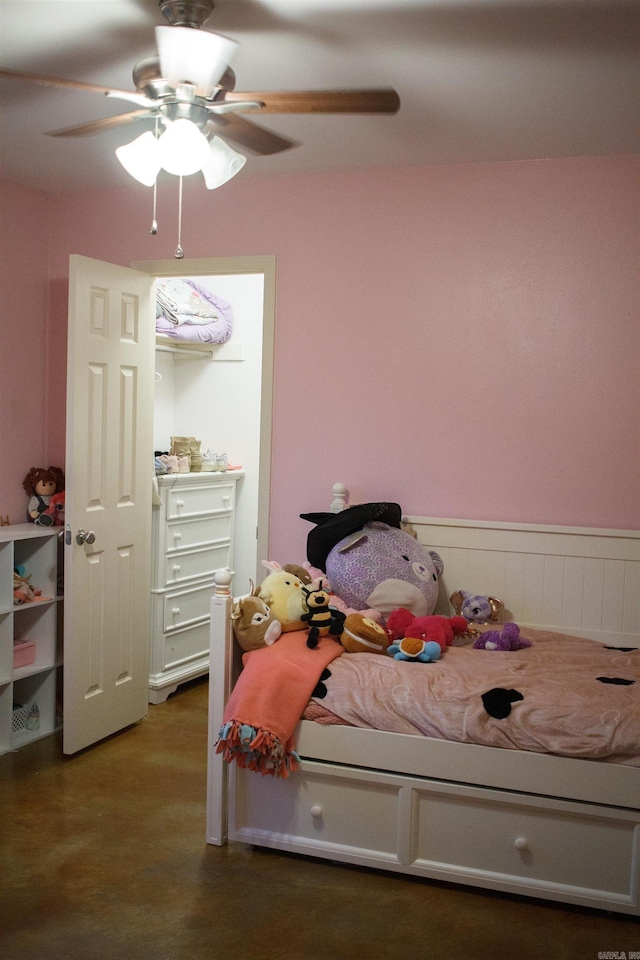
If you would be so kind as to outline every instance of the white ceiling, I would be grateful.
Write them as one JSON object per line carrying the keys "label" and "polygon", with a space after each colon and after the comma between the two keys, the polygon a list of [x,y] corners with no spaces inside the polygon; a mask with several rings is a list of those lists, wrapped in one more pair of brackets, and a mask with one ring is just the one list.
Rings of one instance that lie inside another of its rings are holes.
{"label": "white ceiling", "polygon": [[[241,44],[233,62],[239,91],[393,86],[401,96],[400,112],[394,116],[267,116],[257,122],[302,143],[300,147],[272,157],[250,157],[240,177],[364,167],[419,165],[625,153],[638,151],[640,0],[217,0],[206,29],[235,38]],[[155,54],[154,26],[165,23],[155,0],[0,0],[0,65],[4,68],[51,75],[132,90],[131,70],[138,60]],[[45,132],[124,112],[129,106],[97,94],[49,88],[0,79],[0,172],[4,178],[47,191],[132,184],[112,151],[147,128],[130,125],[92,137],[58,139],[45,136]]]}

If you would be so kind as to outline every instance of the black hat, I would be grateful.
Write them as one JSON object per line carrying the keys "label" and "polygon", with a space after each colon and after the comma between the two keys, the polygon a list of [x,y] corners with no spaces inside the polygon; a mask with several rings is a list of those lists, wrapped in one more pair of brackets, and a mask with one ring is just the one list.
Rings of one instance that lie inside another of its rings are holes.
{"label": "black hat", "polygon": [[358,531],[368,522],[379,521],[400,529],[402,513],[400,505],[396,503],[377,502],[355,505],[339,513],[317,513],[301,514],[301,518],[316,524],[315,528],[309,532],[307,540],[307,559],[310,564],[326,572],[326,560],[333,547],[347,536]]}

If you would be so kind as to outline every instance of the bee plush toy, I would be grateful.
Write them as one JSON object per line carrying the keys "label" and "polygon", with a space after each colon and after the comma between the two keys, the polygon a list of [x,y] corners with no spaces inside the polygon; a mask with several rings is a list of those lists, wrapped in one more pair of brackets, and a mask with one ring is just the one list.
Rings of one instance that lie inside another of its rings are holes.
{"label": "bee plush toy", "polygon": [[308,611],[302,615],[301,619],[308,624],[310,629],[306,645],[311,649],[315,649],[318,645],[319,637],[329,634],[337,637],[341,634],[344,621],[344,615],[335,609],[330,607],[330,594],[323,587],[321,580],[318,589],[309,589],[303,585],[302,590],[305,595]]}

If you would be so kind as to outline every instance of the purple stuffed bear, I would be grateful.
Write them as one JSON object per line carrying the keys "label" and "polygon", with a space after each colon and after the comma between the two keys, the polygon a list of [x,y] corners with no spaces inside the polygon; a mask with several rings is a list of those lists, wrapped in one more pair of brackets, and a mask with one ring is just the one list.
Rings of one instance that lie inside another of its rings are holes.
{"label": "purple stuffed bear", "polygon": [[432,615],[438,598],[439,585],[438,580],[443,571],[443,562],[437,553],[429,550],[401,528],[402,512],[399,504],[390,502],[375,502],[356,505],[336,514],[326,513],[301,514],[302,518],[316,524],[307,539],[307,557],[310,564],[327,573],[333,592],[354,610],[376,609],[385,617],[400,606],[406,608],[415,616]]}
{"label": "purple stuffed bear", "polygon": [[481,649],[503,651],[515,651],[532,646],[531,641],[521,637],[518,625],[512,622],[504,624],[502,632],[496,631],[488,631],[483,633],[473,642],[473,649]]}
{"label": "purple stuffed bear", "polygon": [[403,606],[417,616],[432,615],[438,598],[438,579],[443,569],[443,562],[437,553],[428,550],[408,533],[378,521],[365,523],[361,530],[344,538],[333,547],[326,560],[326,571],[334,592],[356,610],[371,608],[378,610],[386,617],[393,610]]}

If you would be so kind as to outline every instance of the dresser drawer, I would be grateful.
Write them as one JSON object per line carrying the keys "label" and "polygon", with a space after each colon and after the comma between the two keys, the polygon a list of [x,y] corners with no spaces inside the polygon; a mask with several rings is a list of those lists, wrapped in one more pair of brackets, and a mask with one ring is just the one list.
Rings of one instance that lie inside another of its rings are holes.
{"label": "dresser drawer", "polygon": [[201,516],[234,510],[235,482],[207,483],[197,482],[189,483],[184,481],[182,484],[162,489],[162,495],[166,505],[166,518],[170,520],[192,516]]}
{"label": "dresser drawer", "polygon": [[213,582],[207,582],[177,591],[172,590],[162,595],[163,613],[163,632],[170,632],[201,621],[208,621],[210,617],[210,604],[214,589]]}
{"label": "dresser drawer", "polygon": [[230,540],[231,532],[232,518],[230,514],[223,514],[218,516],[200,517],[167,523],[165,539],[165,551],[167,555],[197,547]]}
{"label": "dresser drawer", "polygon": [[223,568],[228,568],[230,563],[230,543],[224,543],[217,546],[213,546],[198,550],[179,553],[175,552],[164,558],[164,564],[162,568],[164,576],[163,583],[158,584],[158,588],[175,586],[193,579],[211,579],[216,571]]}
{"label": "dresser drawer", "polygon": [[162,670],[168,671],[183,666],[189,665],[192,661],[209,656],[209,624],[205,622],[183,629],[175,631],[163,638]]}

